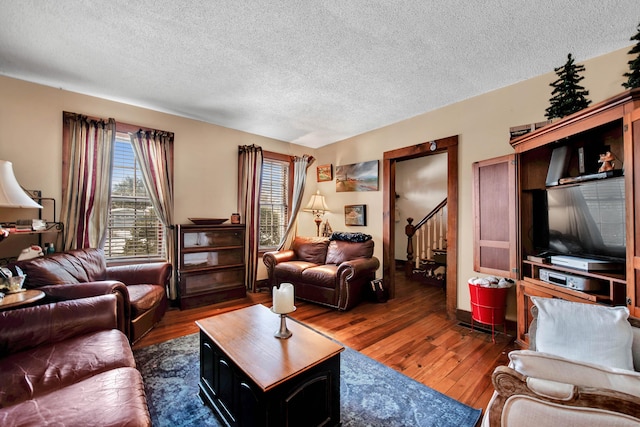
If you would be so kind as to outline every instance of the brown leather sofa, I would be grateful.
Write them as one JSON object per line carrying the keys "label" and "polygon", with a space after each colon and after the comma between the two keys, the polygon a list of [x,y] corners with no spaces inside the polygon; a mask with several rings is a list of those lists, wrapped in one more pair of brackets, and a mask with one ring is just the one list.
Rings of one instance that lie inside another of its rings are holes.
{"label": "brown leather sofa", "polygon": [[21,268],[27,276],[24,284],[25,288],[42,290],[47,296],[47,301],[51,302],[114,293],[118,296],[119,309],[125,314],[120,320],[125,323],[119,326],[127,335],[133,344],[149,331],[163,317],[168,303],[165,289],[172,272],[172,264],[164,262],[130,265],[107,266],[103,249],[79,249],[50,255],[29,260],[16,262],[13,269],[17,266]]}
{"label": "brown leather sofa", "polygon": [[39,426],[43,425],[80,426],[100,425],[109,426],[151,426],[151,421],[146,400],[142,377],[136,367],[134,358],[127,336],[117,328],[118,322],[117,295],[111,294],[94,297],[83,298],[0,312],[0,422],[1,426]]}
{"label": "brown leather sofa", "polygon": [[[374,244],[373,240],[359,241],[331,240],[324,237],[303,237],[297,236],[294,241],[290,250],[268,252],[263,255],[263,261],[266,266],[271,287],[287,282],[294,285],[295,297],[301,299],[325,305],[342,310],[349,310],[362,301],[365,288],[374,278],[380,264],[378,259],[373,256]],[[340,233],[344,236],[350,233]]]}

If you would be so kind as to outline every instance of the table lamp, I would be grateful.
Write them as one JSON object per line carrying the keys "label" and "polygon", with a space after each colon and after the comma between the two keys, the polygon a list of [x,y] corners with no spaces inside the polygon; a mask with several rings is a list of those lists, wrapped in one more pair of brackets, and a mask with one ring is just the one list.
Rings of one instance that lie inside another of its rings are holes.
{"label": "table lamp", "polygon": [[[12,164],[10,161],[0,160],[0,208],[37,208],[41,210],[42,206],[34,201],[22,188],[15,177],[13,170]],[[8,232],[0,227],[0,241],[8,236]]]}
{"label": "table lamp", "polygon": [[321,235],[320,234],[320,226],[322,222],[322,215],[326,212],[330,212],[325,202],[324,195],[323,197],[318,190],[317,193],[311,196],[311,198],[308,204],[303,211],[312,212],[314,216],[314,222],[316,223],[317,231],[317,236]]}

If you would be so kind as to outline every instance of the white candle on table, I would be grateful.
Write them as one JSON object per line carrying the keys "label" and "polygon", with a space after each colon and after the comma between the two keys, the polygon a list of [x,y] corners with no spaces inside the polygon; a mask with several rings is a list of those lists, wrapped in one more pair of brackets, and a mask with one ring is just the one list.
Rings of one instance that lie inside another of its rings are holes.
{"label": "white candle on table", "polygon": [[277,313],[291,313],[294,309],[294,286],[290,283],[281,283],[279,288],[275,287],[273,289],[273,311]]}

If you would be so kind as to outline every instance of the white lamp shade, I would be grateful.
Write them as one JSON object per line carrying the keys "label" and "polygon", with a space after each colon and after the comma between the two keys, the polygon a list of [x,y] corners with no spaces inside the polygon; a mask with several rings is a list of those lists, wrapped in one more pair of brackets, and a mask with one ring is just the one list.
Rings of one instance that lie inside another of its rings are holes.
{"label": "white lamp shade", "polygon": [[307,211],[313,211],[311,212],[317,211],[328,212],[329,210],[325,202],[324,196],[320,195],[319,191],[314,195],[312,195],[310,200],[308,204],[304,210]]}
{"label": "white lamp shade", "polygon": [[0,207],[13,208],[42,208],[42,206],[34,201],[21,187],[17,181],[13,172],[12,162],[0,160]]}

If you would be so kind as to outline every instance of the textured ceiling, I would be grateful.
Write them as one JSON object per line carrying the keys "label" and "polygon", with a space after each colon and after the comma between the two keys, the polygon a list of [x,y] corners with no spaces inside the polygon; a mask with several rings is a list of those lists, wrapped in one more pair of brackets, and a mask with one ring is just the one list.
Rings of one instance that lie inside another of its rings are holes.
{"label": "textured ceiling", "polygon": [[177,0],[0,0],[0,71],[2,75],[123,102],[316,148],[554,70],[571,52],[578,62],[631,45],[640,17],[640,0],[526,0],[444,1],[422,0],[393,1],[351,0],[245,1]]}

